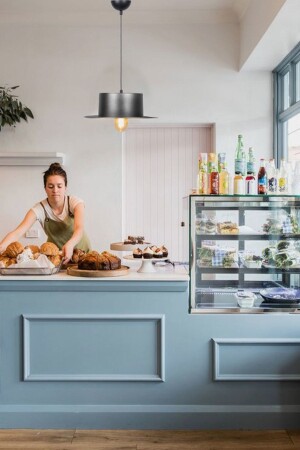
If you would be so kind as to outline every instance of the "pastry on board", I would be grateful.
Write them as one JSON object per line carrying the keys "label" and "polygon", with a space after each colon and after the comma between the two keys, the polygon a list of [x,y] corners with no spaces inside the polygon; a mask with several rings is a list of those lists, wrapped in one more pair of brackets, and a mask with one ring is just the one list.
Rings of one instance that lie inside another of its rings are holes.
{"label": "pastry on board", "polygon": [[217,224],[218,233],[221,234],[238,234],[239,231],[238,228],[237,224],[230,221],[224,221],[226,222],[221,222]]}
{"label": "pastry on board", "polygon": [[21,243],[17,242],[12,242],[14,243],[9,244],[7,248],[6,249],[5,254],[10,258],[16,258],[19,254],[23,252],[24,248],[24,247]]}
{"label": "pastry on board", "polygon": [[115,255],[114,255],[109,252],[105,251],[101,253],[103,254],[102,255],[106,257],[109,261],[110,268],[111,270],[115,270],[121,268],[121,259]]}
{"label": "pastry on board", "polygon": [[47,243],[42,244],[40,248],[40,253],[44,254],[47,256],[55,256],[59,254],[59,248],[54,243],[50,242],[45,242]]}
{"label": "pastry on board", "polygon": [[73,250],[73,254],[70,262],[76,264],[78,264],[79,260],[83,258],[83,257],[86,253],[86,252],[78,248],[76,248]]}
{"label": "pastry on board", "polygon": [[121,268],[121,259],[114,255],[106,251],[100,254],[95,251],[87,253],[80,258],[78,262],[78,269],[87,270],[115,270]]}
{"label": "pastry on board", "polygon": [[40,248],[36,245],[27,245],[26,244],[25,249],[29,249],[31,250],[33,254],[38,253],[40,253]]}

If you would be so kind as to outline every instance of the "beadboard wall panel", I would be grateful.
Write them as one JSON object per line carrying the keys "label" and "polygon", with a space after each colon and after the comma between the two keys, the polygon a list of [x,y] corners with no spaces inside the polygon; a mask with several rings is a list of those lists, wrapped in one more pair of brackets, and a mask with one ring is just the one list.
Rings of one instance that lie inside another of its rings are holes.
{"label": "beadboard wall panel", "polygon": [[196,188],[198,160],[198,152],[210,152],[212,148],[212,125],[204,126],[178,126],[140,127],[128,129],[123,138],[123,237],[130,235],[144,235],[146,239],[157,245],[165,244],[170,251],[170,257],[174,260],[183,261],[183,232],[180,224],[183,219],[183,197],[189,194],[192,188]]}

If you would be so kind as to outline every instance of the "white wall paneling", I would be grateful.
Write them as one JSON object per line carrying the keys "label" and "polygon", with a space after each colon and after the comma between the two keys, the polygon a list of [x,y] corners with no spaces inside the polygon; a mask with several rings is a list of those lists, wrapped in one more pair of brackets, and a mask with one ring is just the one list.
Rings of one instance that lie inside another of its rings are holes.
{"label": "white wall paneling", "polygon": [[170,251],[170,257],[174,260],[183,261],[183,231],[180,224],[183,219],[183,197],[189,194],[192,188],[196,187],[198,160],[199,152],[208,152],[212,150],[212,125],[200,126],[160,126],[129,128],[124,138],[123,159],[123,238],[129,235],[144,235],[146,239],[157,245],[165,244]]}

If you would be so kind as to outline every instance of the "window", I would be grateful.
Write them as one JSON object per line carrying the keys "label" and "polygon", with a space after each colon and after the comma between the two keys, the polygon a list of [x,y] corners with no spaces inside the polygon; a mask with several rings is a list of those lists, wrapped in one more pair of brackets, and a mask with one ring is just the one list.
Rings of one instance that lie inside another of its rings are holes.
{"label": "window", "polygon": [[275,157],[278,163],[282,157],[290,161],[300,161],[300,41],[298,44],[275,69],[273,72],[274,80],[274,145]]}

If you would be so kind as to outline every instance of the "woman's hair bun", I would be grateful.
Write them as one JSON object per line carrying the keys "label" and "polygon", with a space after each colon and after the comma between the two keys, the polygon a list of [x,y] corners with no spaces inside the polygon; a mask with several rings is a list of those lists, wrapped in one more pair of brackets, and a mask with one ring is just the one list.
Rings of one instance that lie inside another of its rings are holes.
{"label": "woman's hair bun", "polygon": [[65,171],[59,162],[53,162],[49,167],[44,173],[44,187],[46,187],[47,179],[50,176],[55,175],[59,175],[63,177],[65,182],[66,187],[67,185],[67,175]]}

